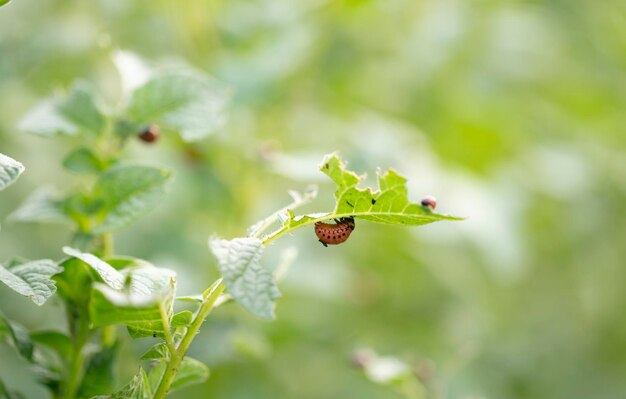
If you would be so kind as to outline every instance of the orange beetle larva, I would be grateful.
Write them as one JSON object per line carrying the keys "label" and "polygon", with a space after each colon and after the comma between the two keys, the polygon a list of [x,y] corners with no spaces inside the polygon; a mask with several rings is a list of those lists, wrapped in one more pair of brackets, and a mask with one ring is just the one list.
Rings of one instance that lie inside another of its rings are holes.
{"label": "orange beetle larva", "polygon": [[329,245],[336,245],[342,243],[347,240],[351,233],[355,228],[354,217],[344,217],[339,220],[335,219],[336,224],[329,224],[321,222],[315,223],[315,232],[320,242],[326,247]]}

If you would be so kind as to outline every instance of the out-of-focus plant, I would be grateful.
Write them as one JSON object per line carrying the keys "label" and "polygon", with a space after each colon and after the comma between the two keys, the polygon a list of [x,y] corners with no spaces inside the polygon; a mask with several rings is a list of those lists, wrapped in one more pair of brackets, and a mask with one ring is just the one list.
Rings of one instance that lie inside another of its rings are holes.
{"label": "out-of-focus plant", "polygon": [[[228,240],[213,237],[208,240],[222,276],[199,295],[176,297],[176,274],[171,270],[154,266],[145,260],[115,254],[113,234],[152,210],[165,195],[173,173],[161,167],[134,163],[125,158],[125,143],[134,138],[149,144],[159,140],[159,130],[179,133],[184,141],[198,140],[210,134],[222,124],[229,93],[200,72],[181,68],[158,72],[134,89],[127,100],[114,107],[104,106],[88,83],[78,82],[63,96],[45,100],[22,120],[21,129],[50,138],[66,136],[74,139],[78,145],[61,161],[65,169],[85,176],[83,185],[61,196],[43,186],[10,216],[13,220],[42,222],[63,220],[75,226],[72,242],[62,250],[68,256],[58,261],[13,259],[0,268],[0,280],[17,292],[30,298],[40,306],[56,292],[65,306],[68,334],[53,330],[30,332],[0,317],[0,335],[12,343],[24,358],[36,365],[41,379],[55,398],[164,398],[169,392],[205,380],[210,375],[207,366],[185,354],[211,310],[231,298],[256,315],[269,319],[274,318],[274,302],[279,296],[275,273],[262,266],[259,259],[268,244],[294,230],[325,221],[349,218],[387,224],[421,225],[443,220],[459,220],[455,217],[434,213],[432,205],[409,201],[405,178],[391,169],[378,175],[378,189],[360,187],[362,177],[348,170],[337,154],[328,155],[319,168],[337,185],[335,208],[329,212],[295,216],[294,209],[315,199],[315,192],[293,193],[294,202],[249,228],[247,236]],[[127,385],[115,392],[113,369],[120,344],[114,325],[125,325],[132,338],[151,337],[160,340],[140,358],[150,362]],[[12,183],[23,170],[22,164],[2,155],[0,159],[0,190]],[[173,311],[177,302],[191,303],[195,310]],[[0,383],[0,393],[10,397],[20,397],[8,392]]]}

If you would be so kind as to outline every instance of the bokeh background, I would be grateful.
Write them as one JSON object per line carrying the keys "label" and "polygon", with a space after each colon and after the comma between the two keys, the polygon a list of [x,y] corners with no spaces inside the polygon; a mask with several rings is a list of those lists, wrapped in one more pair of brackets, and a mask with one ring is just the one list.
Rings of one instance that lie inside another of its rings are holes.
{"label": "bokeh background", "polygon": [[[416,367],[430,398],[472,399],[507,398],[623,399],[626,387],[626,4],[620,0],[587,1],[343,0],[203,0],[134,2],[119,0],[69,1],[15,0],[0,9],[0,151],[24,163],[28,169],[18,182],[0,195],[0,257],[62,258],[60,248],[72,237],[68,225],[10,224],[5,218],[37,187],[48,183],[63,191],[86,182],[61,168],[61,159],[78,144],[75,139],[50,140],[18,132],[19,119],[41,99],[81,78],[93,82],[112,105],[120,95],[119,76],[111,60],[115,50],[130,51],[152,63],[185,62],[210,74],[231,88],[234,94],[227,125],[212,137],[189,146],[171,135],[151,146],[131,142],[128,157],[171,167],[178,175],[164,204],[116,237],[116,252],[144,258],[178,272],[179,294],[196,294],[218,276],[205,242],[211,233],[226,237],[244,236],[247,226],[289,202],[287,191],[319,183],[320,197],[304,211],[330,211],[333,188],[316,168],[324,154],[338,150],[353,170],[375,176],[376,167],[392,167],[409,177],[410,195],[415,201],[428,194],[438,197],[438,210],[468,217],[466,221],[411,228],[360,223],[347,244],[324,249],[307,229],[280,240],[268,250],[264,262],[275,266],[286,251],[299,252],[281,286],[276,322],[263,322],[234,305],[221,307],[209,318],[190,353],[210,365],[213,374],[208,381],[171,397],[249,399],[402,398],[391,388],[373,382],[349,362],[355,348],[368,348]],[[60,303],[52,300],[41,308],[0,286],[0,309],[29,328],[64,328]],[[0,373],[9,386],[26,391],[29,398],[46,398],[26,366],[7,346],[0,346]],[[120,386],[137,370],[137,355],[152,342],[127,340],[118,372]]]}

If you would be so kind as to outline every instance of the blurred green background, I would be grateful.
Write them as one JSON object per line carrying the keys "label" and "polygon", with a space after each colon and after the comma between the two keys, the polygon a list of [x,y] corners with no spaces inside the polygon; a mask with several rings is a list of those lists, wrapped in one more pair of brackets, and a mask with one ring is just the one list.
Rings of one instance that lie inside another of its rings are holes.
{"label": "blurred green background", "polygon": [[[361,222],[347,244],[323,249],[310,229],[280,240],[268,250],[264,262],[274,266],[291,246],[300,253],[283,282],[275,322],[261,321],[232,304],[215,311],[189,353],[210,365],[213,374],[206,383],[174,394],[173,398],[275,399],[280,398],[402,398],[387,387],[375,384],[350,364],[351,352],[364,346],[419,368],[430,398],[472,399],[505,398],[624,398],[626,386],[626,4],[622,1],[309,0],[151,1],[96,0],[87,2],[14,0],[0,9],[0,151],[26,164],[27,170],[19,181],[0,196],[0,257],[59,258],[72,233],[67,225],[10,224],[6,218],[33,189],[47,183],[62,191],[86,182],[61,168],[60,161],[78,143],[70,139],[47,140],[18,132],[18,120],[41,99],[81,78],[95,83],[112,105],[120,95],[119,77],[110,58],[117,49],[132,52],[155,65],[181,60],[216,77],[234,91],[228,124],[212,137],[190,146],[168,135],[151,147],[134,141],[127,150],[132,158],[167,165],[176,171],[176,180],[164,204],[116,237],[116,252],[144,258],[178,272],[179,294],[196,294],[218,276],[205,242],[212,233],[227,238],[244,235],[246,227],[290,201],[285,191],[320,183],[320,198],[304,211],[330,211],[333,188],[316,168],[325,153],[339,150],[351,169],[373,175],[377,167],[392,167],[408,177],[412,199],[435,194],[442,212],[465,216],[467,221],[404,229]],[[4,313],[32,329],[64,328],[60,302],[52,300],[40,309],[2,285],[0,307]],[[46,398],[25,365],[7,346],[0,346],[0,375],[13,388],[24,390],[29,398]],[[120,360],[119,383],[123,384],[138,369],[137,357],[152,342],[128,340]]]}

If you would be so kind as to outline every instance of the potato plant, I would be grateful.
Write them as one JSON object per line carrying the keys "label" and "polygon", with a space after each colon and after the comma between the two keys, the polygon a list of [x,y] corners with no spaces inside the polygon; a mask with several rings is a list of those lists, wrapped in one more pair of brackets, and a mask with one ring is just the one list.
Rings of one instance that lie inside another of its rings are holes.
{"label": "potato plant", "polygon": [[[139,139],[149,143],[158,142],[160,131],[179,134],[184,141],[200,140],[222,126],[230,94],[209,78],[196,71],[178,68],[156,73],[128,94],[128,98],[115,107],[104,105],[89,83],[78,82],[64,95],[45,100],[23,119],[20,129],[49,138],[71,136],[78,145],[62,162],[67,170],[88,176],[89,185],[59,196],[43,189],[34,192],[10,217],[17,221],[37,221],[66,220],[73,224],[73,239],[61,250],[66,256],[59,260],[27,260],[15,257],[0,265],[0,282],[41,306],[54,294],[61,299],[66,313],[67,331],[28,331],[0,314],[0,336],[30,362],[54,398],[165,398],[170,392],[207,379],[210,373],[206,365],[185,354],[212,310],[227,301],[234,301],[260,318],[273,319],[276,300],[280,297],[275,274],[262,265],[261,257],[269,244],[301,228],[312,229],[316,223],[353,218],[358,228],[368,228],[374,223],[414,226],[458,218],[433,212],[432,206],[409,200],[405,177],[392,170],[378,173],[378,188],[363,187],[363,177],[349,170],[337,153],[326,155],[319,169],[336,184],[334,208],[311,214],[296,214],[297,208],[316,199],[316,192],[292,193],[293,202],[250,227],[245,236],[228,239],[213,236],[208,239],[208,246],[222,277],[206,284],[206,290],[195,295],[182,297],[176,295],[176,275],[174,271],[153,265],[148,261],[116,253],[114,246],[114,234],[154,209],[166,194],[174,173],[162,167],[142,164],[126,158],[124,148],[129,139]],[[158,342],[140,357],[146,364],[123,388],[113,386],[111,371],[120,338],[117,325],[123,325],[132,339],[157,338]],[[18,162],[0,153],[0,190],[15,182],[25,168]],[[9,391],[0,379],[0,397],[21,398],[19,393]],[[196,310],[173,311],[177,302],[185,302]]]}

